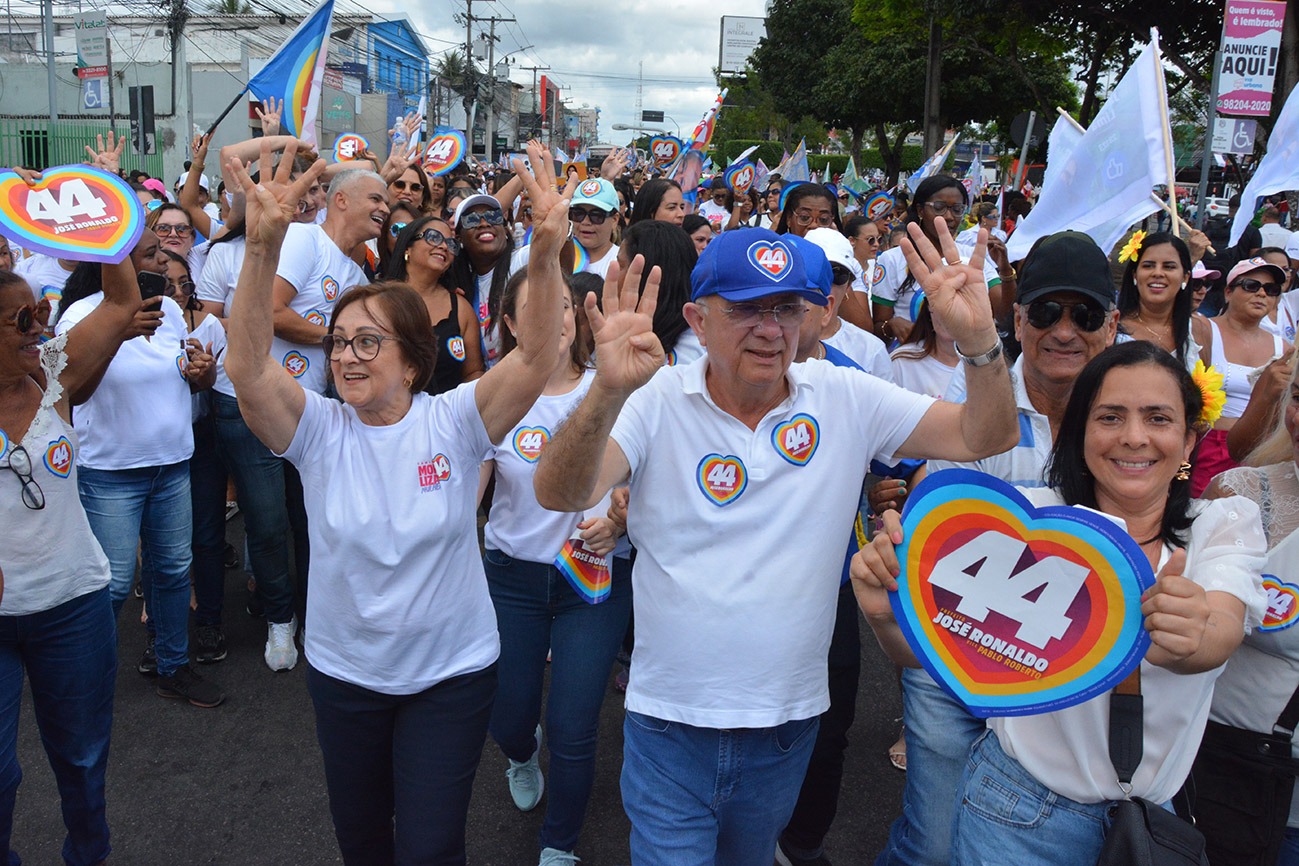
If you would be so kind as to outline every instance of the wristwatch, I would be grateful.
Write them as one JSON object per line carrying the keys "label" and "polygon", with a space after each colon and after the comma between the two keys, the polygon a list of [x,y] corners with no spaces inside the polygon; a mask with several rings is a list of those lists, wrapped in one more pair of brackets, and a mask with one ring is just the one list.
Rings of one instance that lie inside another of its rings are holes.
{"label": "wristwatch", "polygon": [[980,367],[988,365],[992,363],[1002,356],[1003,352],[1002,344],[999,340],[994,343],[992,348],[985,352],[974,356],[968,356],[961,352],[959,346],[956,346],[956,351],[959,357],[967,364],[972,367]]}

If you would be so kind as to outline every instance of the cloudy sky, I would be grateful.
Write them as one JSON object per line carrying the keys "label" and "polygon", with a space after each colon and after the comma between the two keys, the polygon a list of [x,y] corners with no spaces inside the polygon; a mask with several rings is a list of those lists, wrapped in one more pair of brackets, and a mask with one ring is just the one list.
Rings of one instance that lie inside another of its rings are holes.
{"label": "cloudy sky", "polygon": [[[648,110],[664,110],[687,136],[717,95],[711,72],[718,62],[721,15],[764,16],[765,0],[690,0],[618,0],[605,4],[557,3],[551,0],[472,0],[474,17],[517,18],[517,24],[497,24],[497,56],[513,53],[511,80],[531,88],[533,75],[519,67],[550,66],[553,71],[542,73],[558,81],[564,101],[574,108],[585,105],[601,108],[600,141],[624,142],[630,134],[612,131],[612,123],[634,123],[638,68],[643,62],[643,107]],[[449,4],[400,4],[391,0],[374,0],[375,11],[406,12],[435,54],[464,44],[464,24],[454,24],[447,9],[464,13],[464,0],[450,0]],[[486,21],[474,28],[486,29]]]}

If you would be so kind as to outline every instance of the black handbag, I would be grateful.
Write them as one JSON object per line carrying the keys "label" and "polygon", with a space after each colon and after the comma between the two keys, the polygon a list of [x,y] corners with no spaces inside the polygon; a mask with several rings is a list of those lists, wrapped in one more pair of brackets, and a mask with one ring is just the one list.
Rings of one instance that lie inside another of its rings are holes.
{"label": "black handbag", "polygon": [[[1194,826],[1156,804],[1136,796],[1117,802],[1109,812],[1110,824],[1096,866],[1208,866],[1204,836]],[[1140,691],[1139,667],[1111,693],[1109,751],[1120,785],[1127,791],[1143,754],[1143,703]]]}
{"label": "black handbag", "polygon": [[1195,819],[1205,836],[1210,860],[1215,866],[1275,866],[1284,839],[1296,777],[1299,776],[1299,762],[1292,758],[1291,743],[1299,715],[1299,692],[1298,688],[1269,733],[1249,731],[1210,721],[1186,787]]}

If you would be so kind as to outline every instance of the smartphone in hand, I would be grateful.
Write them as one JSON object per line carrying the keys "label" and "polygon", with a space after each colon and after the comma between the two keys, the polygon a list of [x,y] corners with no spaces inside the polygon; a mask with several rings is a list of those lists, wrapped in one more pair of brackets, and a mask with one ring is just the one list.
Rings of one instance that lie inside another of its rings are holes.
{"label": "smartphone in hand", "polygon": [[170,286],[168,279],[162,275],[146,271],[142,271],[137,274],[138,283],[142,299],[146,300],[156,297],[165,296]]}

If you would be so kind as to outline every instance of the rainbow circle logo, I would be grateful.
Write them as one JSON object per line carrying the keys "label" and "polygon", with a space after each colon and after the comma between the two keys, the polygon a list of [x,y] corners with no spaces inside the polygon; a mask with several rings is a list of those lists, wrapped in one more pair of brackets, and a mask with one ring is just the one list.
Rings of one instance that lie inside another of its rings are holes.
{"label": "rainbow circle logo", "polygon": [[778,454],[791,464],[804,467],[811,459],[819,444],[819,425],[815,418],[802,412],[776,426],[772,433],[772,442]]}
{"label": "rainbow circle logo", "polygon": [[46,169],[37,184],[29,186],[13,170],[0,171],[0,233],[27,250],[72,260],[117,263],[127,256],[143,233],[145,211],[134,191],[121,179],[107,172],[83,164]]}
{"label": "rainbow circle logo", "polygon": [[60,478],[65,478],[69,477],[73,464],[73,445],[65,435],[47,445],[44,457],[44,464],[48,471]]}
{"label": "rainbow circle logo", "polygon": [[1260,629],[1265,632],[1273,632],[1287,629],[1299,621],[1299,586],[1281,580],[1274,575],[1264,574],[1262,582],[1267,598],[1267,609]]}
{"label": "rainbow circle logo", "polygon": [[602,189],[602,184],[597,180],[588,180],[581,184],[579,188],[579,193],[584,196],[591,197],[599,194]]}
{"label": "rainbow circle logo", "polygon": [[732,455],[722,455],[714,453],[705,456],[697,466],[697,482],[701,491],[708,500],[719,507],[723,507],[732,503],[739,498],[747,487],[747,470],[739,457]]}
{"label": "rainbow circle logo", "polygon": [[896,550],[902,569],[898,591],[890,596],[895,617],[913,651],[934,680],[978,718],[1046,713],[1090,700],[1116,686],[1141,662],[1150,644],[1140,609],[1140,596],[1155,580],[1144,553],[1119,525],[1094,511],[1064,506],[1036,508],[1016,489],[991,476],[962,468],[934,473],[915,488],[903,512],[904,543]]}

